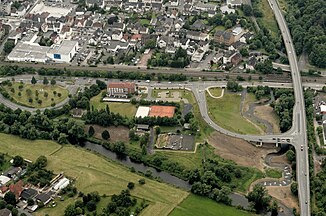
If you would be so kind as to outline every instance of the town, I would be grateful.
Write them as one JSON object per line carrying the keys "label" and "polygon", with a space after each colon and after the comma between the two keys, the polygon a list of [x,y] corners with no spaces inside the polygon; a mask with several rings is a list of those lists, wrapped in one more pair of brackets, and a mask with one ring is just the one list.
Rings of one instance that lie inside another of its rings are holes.
{"label": "town", "polygon": [[37,0],[0,0],[0,216],[39,216],[122,215],[126,216],[145,215],[181,216],[192,215],[215,216],[288,215],[319,216],[325,214],[324,181],[326,174],[326,126],[325,29],[320,17],[324,14],[323,0],[298,2],[291,0]]}

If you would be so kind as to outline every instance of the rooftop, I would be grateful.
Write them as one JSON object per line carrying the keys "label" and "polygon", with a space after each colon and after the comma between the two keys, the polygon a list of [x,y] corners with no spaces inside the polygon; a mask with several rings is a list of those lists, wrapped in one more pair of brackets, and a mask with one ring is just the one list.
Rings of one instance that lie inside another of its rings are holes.
{"label": "rooftop", "polygon": [[55,54],[59,53],[64,55],[68,55],[74,48],[79,43],[76,41],[68,40],[64,40],[60,43],[62,44],[56,44],[52,45],[49,51],[47,52],[50,54]]}
{"label": "rooftop", "polygon": [[49,50],[50,48],[45,46],[41,46],[38,44],[31,43],[19,42],[8,56],[8,58],[23,58],[25,57],[30,58],[41,59],[46,58],[46,54]]}

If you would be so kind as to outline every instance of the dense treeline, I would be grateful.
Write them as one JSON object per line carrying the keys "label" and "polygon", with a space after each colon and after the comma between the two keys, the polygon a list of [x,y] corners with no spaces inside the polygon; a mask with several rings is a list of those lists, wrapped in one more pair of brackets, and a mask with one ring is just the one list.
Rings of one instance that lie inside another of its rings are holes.
{"label": "dense treeline", "polygon": [[316,205],[318,207],[315,209],[313,209],[312,215],[326,215],[326,198],[325,200],[326,194],[326,190],[325,186],[326,178],[326,160],[324,160],[321,166],[321,171],[313,178],[312,183],[312,187],[314,188]]}
{"label": "dense treeline", "polygon": [[148,65],[151,66],[155,67],[160,66],[164,67],[183,68],[188,65],[190,64],[190,58],[187,54],[187,51],[179,47],[174,55],[166,53],[162,53],[157,50],[154,53],[151,59],[148,60]]}
{"label": "dense treeline", "polygon": [[249,93],[253,93],[255,96],[257,100],[259,100],[263,98],[264,97],[270,98],[271,88],[268,86],[258,86],[256,87],[247,87],[247,92]]}
{"label": "dense treeline", "polygon": [[326,23],[325,19],[326,9],[325,4],[325,0],[290,0],[287,4],[288,8],[287,13],[285,17],[291,32],[297,54],[301,54],[304,50],[309,56],[309,62],[314,65],[321,68],[326,68],[326,40],[325,29]]}
{"label": "dense treeline", "polygon": [[14,111],[8,108],[1,104],[0,107],[0,132],[7,133],[20,136],[20,137],[32,140],[39,139],[43,139],[54,140],[62,144],[69,142],[75,144],[79,143],[83,141],[85,137],[84,128],[83,124],[72,119],[64,118],[59,119],[55,120],[50,119],[47,115],[43,114],[38,111],[34,115],[27,111],[23,111],[19,109]]}
{"label": "dense treeline", "polygon": [[186,76],[182,74],[175,74],[165,75],[158,73],[157,75],[153,73],[151,74],[147,73],[135,72],[109,71],[94,71],[72,70],[65,68],[66,69],[50,68],[42,68],[36,69],[32,67],[22,67],[15,65],[10,65],[6,66],[0,66],[0,76],[12,76],[24,74],[38,74],[42,76],[57,76],[80,77],[89,77],[98,78],[119,79],[142,80],[152,80],[156,78],[160,80],[178,81],[182,81],[187,80]]}
{"label": "dense treeline", "polygon": [[279,117],[280,121],[280,128],[281,132],[285,132],[289,130],[291,128],[292,124],[293,109],[295,101],[293,93],[293,89],[274,89],[274,93],[275,99],[277,101],[272,102],[271,105],[274,109],[274,110]]}

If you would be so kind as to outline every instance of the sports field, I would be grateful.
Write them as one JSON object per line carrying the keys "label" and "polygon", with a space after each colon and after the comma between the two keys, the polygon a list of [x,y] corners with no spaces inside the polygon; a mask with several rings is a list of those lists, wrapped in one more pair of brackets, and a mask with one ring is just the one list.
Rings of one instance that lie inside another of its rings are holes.
{"label": "sports field", "polygon": [[[24,83],[22,84],[17,82],[13,82],[11,87],[7,85],[3,87],[9,94],[12,98],[20,104],[30,107],[41,108],[50,107],[52,103],[56,104],[61,102],[68,97],[68,90],[60,86],[56,85],[53,86],[49,84],[48,85],[38,84],[33,85]],[[19,86],[23,86],[20,89]]]}
{"label": "sports field", "polygon": [[94,107],[96,109],[105,109],[107,104],[109,107],[110,111],[114,113],[118,113],[123,116],[126,116],[130,118],[134,117],[134,114],[135,116],[137,110],[136,106],[130,103],[109,102],[103,102],[101,101],[102,97],[102,93],[100,93],[100,94],[90,99],[90,105]]}
{"label": "sports field", "polygon": [[206,97],[209,114],[212,120],[220,126],[228,130],[239,133],[244,134],[260,134],[260,131],[250,122],[243,117],[240,110],[241,96],[238,94],[228,93],[226,92],[222,98],[216,99],[210,97],[206,91]]}
{"label": "sports field", "polygon": [[202,197],[191,194],[178,206],[173,210],[169,216],[200,216],[198,215],[207,216],[247,216],[254,215],[254,214],[237,209],[234,207],[227,206],[216,202],[207,198]]}
{"label": "sports field", "polygon": [[[101,195],[105,194],[107,195],[118,194],[121,190],[126,188],[128,182],[133,182],[137,184],[131,192],[132,195],[149,201],[150,205],[144,210],[142,215],[168,215],[170,211],[178,205],[189,193],[162,183],[157,182],[146,178],[146,184],[141,186],[137,183],[139,179],[143,177],[129,171],[130,170],[117,163],[109,161],[102,157],[92,153],[84,149],[69,145],[62,146],[52,141],[31,141],[18,138],[14,136],[0,133],[0,152],[7,153],[10,155],[20,155],[31,160],[34,160],[41,155],[45,155],[48,159],[48,164],[47,169],[52,170],[56,173],[64,172],[65,175],[76,180],[76,185],[79,191],[86,193],[94,191],[98,191]],[[44,215],[51,209],[51,215],[63,215],[65,203],[62,203],[60,208],[49,209],[45,208],[38,215]]]}

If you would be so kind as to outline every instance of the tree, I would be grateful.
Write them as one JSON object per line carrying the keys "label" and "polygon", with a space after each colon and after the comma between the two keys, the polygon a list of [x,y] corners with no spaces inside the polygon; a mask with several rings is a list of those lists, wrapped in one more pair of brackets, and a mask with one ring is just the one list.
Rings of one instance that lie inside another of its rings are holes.
{"label": "tree", "polygon": [[46,78],[48,77],[44,77],[43,82],[44,85],[48,85],[49,83],[48,79]]}
{"label": "tree", "polygon": [[31,82],[34,86],[37,82],[37,81],[34,76],[33,76],[31,80]]}
{"label": "tree", "polygon": [[15,156],[13,159],[13,166],[18,167],[22,166],[24,162],[24,159],[20,156]]}
{"label": "tree", "polygon": [[271,205],[269,209],[271,212],[271,216],[277,216],[278,214],[278,205],[276,201],[274,200],[273,200]]}
{"label": "tree", "polygon": [[34,200],[32,198],[28,198],[27,202],[28,206],[33,206],[34,204]]}
{"label": "tree", "polygon": [[86,206],[87,210],[91,212],[96,210],[96,205],[95,201],[91,200],[88,202],[87,202]]}
{"label": "tree", "polygon": [[240,54],[245,57],[249,56],[249,52],[247,48],[241,48],[240,50]]}
{"label": "tree", "polygon": [[50,82],[50,83],[53,87],[56,83],[56,81],[53,77]]}
{"label": "tree", "polygon": [[228,19],[228,21],[227,19],[224,25],[226,29],[228,29],[232,27],[232,21]]}
{"label": "tree", "polygon": [[15,194],[10,191],[6,193],[4,197],[4,201],[5,200],[7,204],[10,204],[14,206],[16,205],[16,198]]}
{"label": "tree", "polygon": [[9,40],[5,43],[4,48],[5,49],[3,49],[5,53],[5,54],[9,54],[13,49],[15,46],[15,45],[14,41],[10,40]]}
{"label": "tree", "polygon": [[95,134],[95,130],[93,126],[90,126],[88,131],[88,135],[91,137]]}
{"label": "tree", "polygon": [[298,186],[297,182],[292,182],[291,187],[291,191],[293,195],[298,196]]}
{"label": "tree", "polygon": [[34,164],[34,166],[40,169],[45,168],[47,165],[47,158],[45,156],[41,155],[42,156],[39,156],[36,160]]}
{"label": "tree", "polygon": [[104,140],[108,140],[110,137],[110,135],[109,131],[105,130],[102,132],[102,137]]}
{"label": "tree", "polygon": [[47,98],[48,96],[48,92],[45,91],[44,93],[44,97]]}
{"label": "tree", "polygon": [[245,16],[252,16],[252,10],[251,6],[247,4],[243,4],[242,7],[243,7],[243,11]]}
{"label": "tree", "polygon": [[286,154],[286,156],[288,160],[289,161],[291,162],[295,161],[295,154],[293,150],[288,150]]}
{"label": "tree", "polygon": [[155,129],[156,134],[159,135],[161,133],[161,129],[158,125]]}
{"label": "tree", "polygon": [[259,184],[256,184],[253,189],[253,191],[249,192],[249,194],[247,196],[248,201],[252,203],[253,204],[253,208],[255,209],[257,213],[261,211],[265,211],[268,209],[270,201],[271,201],[271,197],[269,196],[265,187]]}
{"label": "tree", "polygon": [[128,188],[128,189],[132,190],[134,188],[135,184],[133,182],[129,182],[127,186]]}
{"label": "tree", "polygon": [[106,63],[109,64],[114,64],[114,60],[113,56],[109,56],[107,59]]}
{"label": "tree", "polygon": [[138,181],[140,185],[144,185],[145,183],[145,179],[141,178],[143,179],[139,179],[139,181]]}
{"label": "tree", "polygon": [[76,209],[74,204],[69,204],[66,208],[64,214],[66,216],[76,216],[77,214]]}

